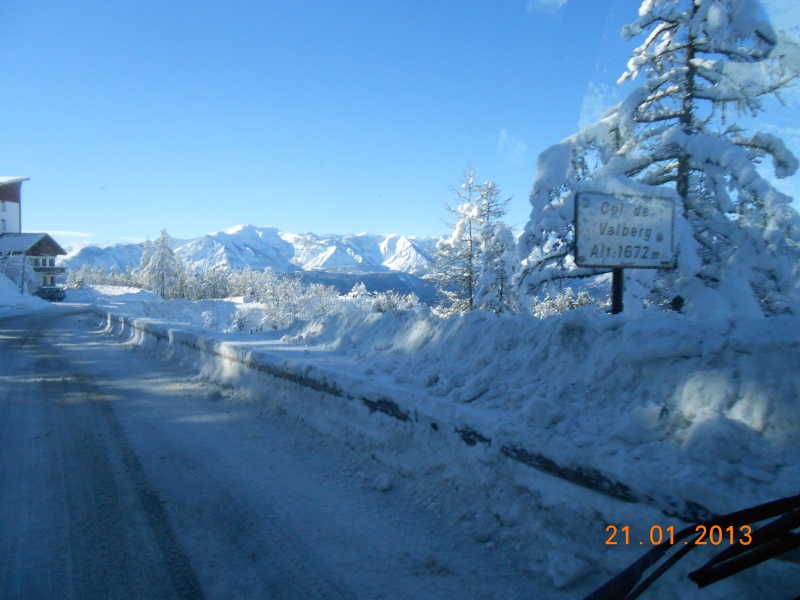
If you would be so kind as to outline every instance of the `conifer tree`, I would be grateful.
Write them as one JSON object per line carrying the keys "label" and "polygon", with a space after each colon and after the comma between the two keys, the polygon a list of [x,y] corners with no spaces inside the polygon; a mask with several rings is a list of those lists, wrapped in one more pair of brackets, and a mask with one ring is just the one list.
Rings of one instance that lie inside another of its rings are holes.
{"label": "conifer tree", "polygon": [[486,244],[493,238],[502,217],[506,212],[510,199],[501,197],[501,190],[492,180],[481,184],[475,183],[475,171],[470,165],[466,170],[458,187],[454,188],[455,202],[447,207],[455,221],[451,223],[452,231],[449,237],[443,237],[438,243],[433,255],[433,270],[427,278],[435,282],[442,298],[445,313],[465,312],[482,308],[477,298],[480,294],[479,281],[483,275],[484,284],[495,270],[489,265],[494,264],[487,253],[497,251],[500,247]]}
{"label": "conifer tree", "polygon": [[164,298],[170,297],[179,281],[182,266],[180,260],[172,249],[172,240],[166,229],[162,229],[159,236],[153,245],[152,255],[141,273],[146,288]]}
{"label": "conifer tree", "polygon": [[505,313],[515,314],[519,308],[517,288],[513,281],[520,268],[515,238],[510,228],[502,223],[491,223],[483,228],[481,238],[481,261],[477,287],[476,302],[479,308],[497,313]]}

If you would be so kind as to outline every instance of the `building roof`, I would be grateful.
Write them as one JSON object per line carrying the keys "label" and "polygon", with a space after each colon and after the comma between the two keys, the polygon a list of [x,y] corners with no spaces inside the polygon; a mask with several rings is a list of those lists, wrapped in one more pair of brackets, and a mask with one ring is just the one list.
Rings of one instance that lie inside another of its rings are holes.
{"label": "building roof", "polygon": [[0,176],[0,186],[10,185],[11,184],[18,183],[29,180],[29,177],[13,176]]}
{"label": "building roof", "polygon": [[20,254],[22,253],[37,256],[48,256],[65,255],[66,251],[47,233],[4,233],[0,235],[0,254]]}
{"label": "building roof", "polygon": [[0,177],[0,200],[20,203],[21,191],[21,183],[30,179],[27,177],[12,177],[6,176],[4,177]]}

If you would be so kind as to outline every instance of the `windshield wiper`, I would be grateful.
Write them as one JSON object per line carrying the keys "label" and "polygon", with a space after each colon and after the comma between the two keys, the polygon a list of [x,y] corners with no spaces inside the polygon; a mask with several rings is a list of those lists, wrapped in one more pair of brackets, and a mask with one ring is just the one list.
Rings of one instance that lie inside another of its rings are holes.
{"label": "windshield wiper", "polygon": [[[793,531],[800,528],[800,494],[777,500],[725,515],[687,527],[676,534],[673,539],[654,547],[624,570],[588,596],[584,600],[632,600],[637,598],[665,572],[690,551],[715,527],[725,530],[747,527],[747,535],[731,544],[698,569],[689,574],[689,578],[702,588],[768,560],[800,547],[800,533]],[[665,557],[679,542],[685,542],[660,565],[644,581],[639,582],[645,572]],[[768,519],[775,519],[755,529],[751,525]],[[689,542],[683,541],[699,532],[701,533]]]}

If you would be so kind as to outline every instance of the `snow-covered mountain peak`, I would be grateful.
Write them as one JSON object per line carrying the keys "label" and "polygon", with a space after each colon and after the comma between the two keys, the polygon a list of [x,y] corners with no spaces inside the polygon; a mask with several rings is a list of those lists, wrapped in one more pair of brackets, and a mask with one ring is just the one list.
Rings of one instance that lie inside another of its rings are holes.
{"label": "snow-covered mountain peak", "polygon": [[229,235],[234,235],[242,232],[247,229],[254,229],[254,226],[247,224],[240,224],[226,229],[221,232],[213,232],[209,235],[214,235],[218,233],[223,233]]}
{"label": "snow-covered mountain peak", "polygon": [[[430,263],[429,255],[436,242],[432,239],[407,237],[398,234],[380,235],[365,233],[342,235],[318,235],[311,233],[298,234],[281,232],[277,228],[255,226],[251,224],[241,224],[176,244],[176,253],[195,271],[203,271],[217,267],[242,268],[246,266],[259,270],[270,268],[276,272],[285,273],[296,271],[330,271],[340,273],[379,273],[398,271],[421,276],[428,271]],[[69,254],[61,263],[75,269],[83,264],[110,268],[114,263],[121,272],[127,265],[138,266],[141,255],[142,244],[119,244],[106,247],[88,246]]]}

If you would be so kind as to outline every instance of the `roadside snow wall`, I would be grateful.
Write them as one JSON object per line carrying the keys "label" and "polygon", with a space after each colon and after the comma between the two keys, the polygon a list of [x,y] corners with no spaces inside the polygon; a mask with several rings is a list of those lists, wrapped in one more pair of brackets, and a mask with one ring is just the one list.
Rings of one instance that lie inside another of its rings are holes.
{"label": "roadside snow wall", "polygon": [[[338,315],[324,322],[311,322],[276,341],[252,336],[221,336],[159,321],[122,316],[98,309],[108,331],[183,363],[221,385],[238,387],[273,409],[295,416],[319,431],[368,453],[414,485],[419,499],[429,498],[430,510],[443,511],[448,503],[459,506],[459,521],[467,522],[480,542],[510,541],[531,554],[532,569],[549,573],[556,588],[571,589],[586,573],[594,572],[587,590],[640,554],[642,549],[604,546],[606,524],[629,523],[669,526],[698,520],[800,492],[800,318],[790,317],[694,321],[676,314],[630,318],[581,309],[545,320],[474,313],[443,321],[423,311],[403,314]],[[591,535],[597,537],[597,548],[575,543]]]}

